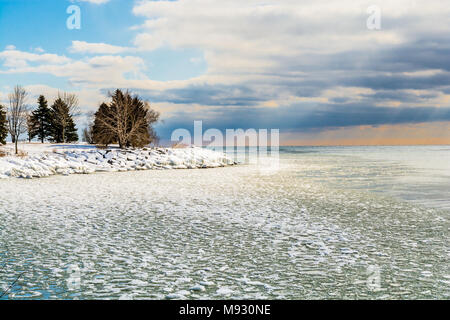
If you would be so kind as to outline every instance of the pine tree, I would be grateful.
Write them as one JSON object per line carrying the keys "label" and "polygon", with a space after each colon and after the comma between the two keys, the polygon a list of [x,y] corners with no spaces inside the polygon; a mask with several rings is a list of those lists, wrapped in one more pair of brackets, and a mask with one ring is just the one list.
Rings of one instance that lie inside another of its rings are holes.
{"label": "pine tree", "polygon": [[79,140],[78,131],[72,117],[70,117],[67,128],[66,127],[65,140],[64,142],[70,143],[72,142],[76,142]]}
{"label": "pine tree", "polygon": [[6,108],[1,105],[0,106],[0,144],[6,144],[6,138],[8,134],[8,130],[6,114]]}
{"label": "pine tree", "polygon": [[51,108],[51,130],[50,139],[52,142],[61,143],[74,142],[78,141],[77,129],[74,122],[68,106],[60,97],[54,103]]}
{"label": "pine tree", "polygon": [[34,124],[33,128],[35,128],[31,134],[32,139],[37,136],[39,140],[43,143],[45,139],[51,135],[51,111],[48,105],[47,101],[42,94],[38,99],[38,107],[32,114],[32,120]]}
{"label": "pine tree", "polygon": [[38,125],[34,120],[32,114],[32,113],[25,116],[27,117],[26,122],[28,138],[29,143],[31,143],[32,139],[36,136],[37,129],[37,125]]}
{"label": "pine tree", "polygon": [[105,103],[102,103],[99,108],[97,112],[95,113],[95,117],[92,129],[93,141],[95,144],[108,146],[109,145],[118,142],[117,135],[116,136],[115,129],[116,125],[114,119],[110,113],[111,113],[109,106]]}

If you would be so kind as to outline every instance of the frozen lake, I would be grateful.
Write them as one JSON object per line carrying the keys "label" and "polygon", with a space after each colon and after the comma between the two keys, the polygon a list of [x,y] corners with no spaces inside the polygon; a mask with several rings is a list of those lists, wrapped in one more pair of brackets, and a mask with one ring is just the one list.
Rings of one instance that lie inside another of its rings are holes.
{"label": "frozen lake", "polygon": [[147,171],[61,176],[32,180],[12,179],[0,181],[0,290],[7,291],[1,299],[35,298],[40,299],[115,299],[122,298],[145,299],[181,298],[204,299],[266,299],[361,298],[450,298],[449,250],[449,177],[445,174],[449,150],[428,148],[370,148],[282,148],[280,169],[269,174],[256,165],[200,170]]}

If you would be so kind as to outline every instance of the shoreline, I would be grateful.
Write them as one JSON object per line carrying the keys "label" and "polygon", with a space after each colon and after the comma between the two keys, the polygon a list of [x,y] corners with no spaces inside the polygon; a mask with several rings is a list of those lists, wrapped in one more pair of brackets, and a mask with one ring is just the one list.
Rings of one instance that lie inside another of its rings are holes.
{"label": "shoreline", "polygon": [[0,157],[0,180],[14,178],[20,178],[29,179],[47,177],[56,175],[87,174],[98,172],[118,172],[150,170],[195,169],[216,168],[237,165],[234,161],[222,153],[197,147],[179,148],[162,148],[158,147],[137,149],[98,149],[93,147],[89,149],[80,149],[75,145],[71,149],[69,144],[66,148],[55,148],[51,151],[39,151],[23,157],[15,156]]}

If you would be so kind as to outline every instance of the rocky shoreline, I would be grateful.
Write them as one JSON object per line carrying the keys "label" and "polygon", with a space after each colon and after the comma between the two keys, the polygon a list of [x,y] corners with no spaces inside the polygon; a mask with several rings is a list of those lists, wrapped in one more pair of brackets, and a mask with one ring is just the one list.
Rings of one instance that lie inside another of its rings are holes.
{"label": "rocky shoreline", "polygon": [[128,150],[111,149],[107,150],[102,149],[86,150],[68,149],[60,150],[56,149],[51,152],[45,152],[24,157],[15,157],[11,156],[0,158],[0,179],[14,178],[24,178],[28,179],[46,177],[54,175],[87,174],[98,172],[113,172],[145,170],[191,169],[224,167],[237,164],[231,159],[222,153],[197,147],[188,148],[156,148]]}

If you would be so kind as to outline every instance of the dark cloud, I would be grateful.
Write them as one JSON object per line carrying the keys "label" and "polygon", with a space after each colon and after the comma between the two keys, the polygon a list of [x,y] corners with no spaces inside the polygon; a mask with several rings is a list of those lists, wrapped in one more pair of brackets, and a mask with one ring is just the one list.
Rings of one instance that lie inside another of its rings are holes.
{"label": "dark cloud", "polygon": [[362,76],[358,78],[353,78],[345,80],[343,83],[348,86],[354,86],[368,88],[375,90],[404,90],[408,89],[413,90],[428,90],[433,89],[438,90],[442,87],[450,85],[450,73],[446,73],[442,74],[438,74],[430,76],[419,76],[397,75],[376,75]]}
{"label": "dark cloud", "polygon": [[408,92],[403,91],[387,90],[380,90],[373,94],[362,94],[362,96],[366,98],[370,101],[387,101],[391,100],[395,101],[399,101],[403,103],[416,103],[420,101],[424,101],[438,97],[438,94],[432,92],[425,94],[415,94]]}
{"label": "dark cloud", "polygon": [[[420,39],[410,43],[374,50],[361,50],[355,49],[337,53],[319,54],[306,54],[301,57],[278,57],[273,59],[279,63],[273,67],[271,72],[266,70],[258,76],[264,76],[256,80],[246,81],[233,85],[214,85],[210,84],[198,85],[190,85],[177,89],[136,91],[153,102],[167,102],[177,104],[196,104],[210,106],[240,106],[244,107],[255,106],[264,101],[274,100],[289,96],[305,98],[322,97],[325,90],[341,87],[357,87],[371,89],[376,93],[363,95],[369,105],[381,100],[393,100],[400,101],[406,104],[436,98],[439,92],[448,93],[450,85],[450,50],[450,37],[441,37]],[[331,102],[339,104],[350,102],[354,97],[343,97],[328,97]],[[419,96],[404,92],[404,90],[426,90],[433,91]],[[433,74],[428,75],[422,71],[431,69],[442,70]]]}
{"label": "dark cloud", "polygon": [[[419,33],[413,39],[406,43],[362,49],[354,48],[339,52],[319,53],[305,53],[298,57],[279,55],[271,60],[277,62],[272,67],[264,69],[251,80],[243,80],[233,85],[213,84],[194,85],[190,84],[182,88],[162,90],[132,90],[152,102],[209,106],[208,111],[191,112],[179,112],[166,119],[160,135],[167,138],[174,128],[191,128],[194,120],[203,120],[205,128],[277,128],[287,131],[311,131],[350,126],[417,123],[441,121],[450,121],[450,106],[436,107],[433,102],[442,94],[450,94],[450,35]],[[329,104],[305,103],[287,104],[277,108],[261,108],[260,105],[268,101],[284,101],[287,97],[308,98],[328,98]],[[365,90],[347,91],[355,94],[337,94],[333,97],[333,92],[345,87],[357,87]],[[390,102],[398,102],[401,107],[388,107]]]}
{"label": "dark cloud", "polygon": [[191,130],[195,120],[202,120],[205,130],[209,128],[216,128],[225,132],[226,129],[248,128],[263,129],[278,129],[282,131],[316,131],[321,129],[365,125],[377,126],[385,124],[399,124],[450,121],[450,108],[422,107],[405,107],[399,108],[370,106],[357,104],[343,104],[339,105],[329,104],[319,105],[300,105],[277,108],[241,108],[229,110],[217,110],[206,118],[191,113],[181,112],[170,118],[166,119],[160,129],[160,133],[165,139],[170,138],[171,133],[174,129],[181,128]]}
{"label": "dark cloud", "polygon": [[192,85],[187,87],[178,89],[170,89],[162,91],[158,90],[142,90],[134,89],[132,91],[153,102],[167,102],[177,104],[196,104],[210,106],[254,106],[262,102],[275,98],[276,96],[267,92],[259,92],[253,88],[243,85],[240,86],[236,85],[232,86],[220,85]]}

